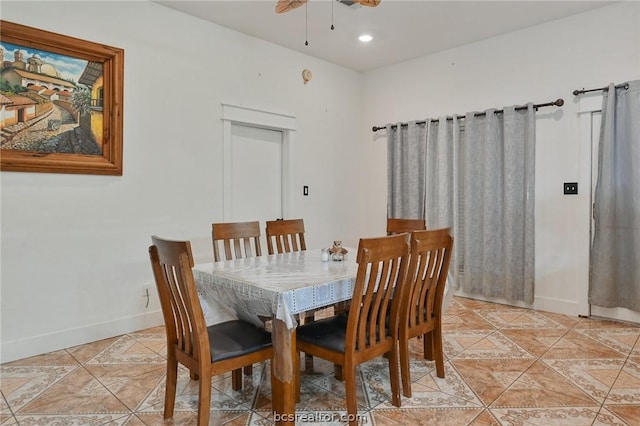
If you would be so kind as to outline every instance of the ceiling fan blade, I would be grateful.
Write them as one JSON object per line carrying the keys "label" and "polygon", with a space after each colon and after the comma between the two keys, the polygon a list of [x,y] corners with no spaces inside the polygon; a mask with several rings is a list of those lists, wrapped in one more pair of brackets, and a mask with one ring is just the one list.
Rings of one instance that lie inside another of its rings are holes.
{"label": "ceiling fan blade", "polygon": [[381,0],[354,0],[355,3],[358,3],[364,6],[373,7],[374,7],[378,6]]}
{"label": "ceiling fan blade", "polygon": [[278,0],[275,10],[277,14],[285,13],[301,6],[307,2],[307,0]]}

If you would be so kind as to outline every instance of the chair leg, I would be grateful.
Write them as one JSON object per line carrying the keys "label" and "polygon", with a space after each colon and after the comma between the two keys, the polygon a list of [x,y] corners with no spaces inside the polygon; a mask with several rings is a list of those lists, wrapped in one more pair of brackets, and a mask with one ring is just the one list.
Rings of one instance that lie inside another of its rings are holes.
{"label": "chair leg", "polygon": [[[309,372],[313,372],[313,356],[306,354],[305,355],[305,370]],[[305,312],[304,315],[304,324],[307,324],[312,322],[316,319],[315,318],[314,312]]]}
{"label": "chair leg", "polygon": [[313,364],[313,356],[306,354],[305,355],[305,370],[309,372],[313,372],[314,367]]}
{"label": "chair leg", "polygon": [[432,331],[433,339],[433,345],[434,355],[436,366],[437,377],[441,378],[445,377],[444,361],[443,350],[441,329],[437,328]]}
{"label": "chair leg", "polygon": [[429,360],[434,360],[434,349],[433,330],[423,335],[423,347],[424,359]]}
{"label": "chair leg", "polygon": [[198,426],[208,426],[209,424],[210,411],[211,397],[211,377],[201,377],[199,385],[198,415],[198,419],[197,422]]}
{"label": "chair leg", "polygon": [[400,364],[402,383],[403,391],[403,395],[407,397],[412,397],[411,388],[411,382],[409,364],[409,352],[408,337],[400,337],[399,342],[399,350]]}
{"label": "chair leg", "polygon": [[342,366],[338,364],[334,364],[334,377],[339,381],[344,381],[343,368]]}
{"label": "chair leg", "polygon": [[313,312],[305,312],[304,315],[304,324],[306,324],[314,321],[315,319],[315,313]]}
{"label": "chair leg", "polygon": [[246,376],[252,376],[253,372],[252,365],[248,365],[243,368],[244,374]]}
{"label": "chair leg", "polygon": [[400,381],[398,367],[398,351],[395,347],[390,353],[389,362],[389,370],[391,386],[392,396],[392,402],[394,406],[399,407],[401,406],[400,389]]}
{"label": "chair leg", "polygon": [[173,418],[176,393],[178,364],[176,359],[169,354],[167,361],[167,372],[165,394],[164,419]]}
{"label": "chair leg", "polygon": [[357,414],[357,404],[356,385],[356,381],[355,366],[351,365],[344,365],[342,369],[343,371],[345,384],[346,396],[347,414],[350,426],[354,426],[358,425]]}
{"label": "chair leg", "polygon": [[348,311],[350,307],[350,301],[344,301],[342,302],[338,302],[333,305],[334,315],[337,315],[348,312]]}
{"label": "chair leg", "polygon": [[300,358],[300,351],[297,351],[293,361],[294,377],[295,383],[294,383],[296,395],[296,402],[300,402],[301,398],[301,392],[300,385],[301,381]]}
{"label": "chair leg", "polygon": [[234,391],[238,391],[242,389],[242,370],[243,369],[239,368],[232,371],[232,388]]}

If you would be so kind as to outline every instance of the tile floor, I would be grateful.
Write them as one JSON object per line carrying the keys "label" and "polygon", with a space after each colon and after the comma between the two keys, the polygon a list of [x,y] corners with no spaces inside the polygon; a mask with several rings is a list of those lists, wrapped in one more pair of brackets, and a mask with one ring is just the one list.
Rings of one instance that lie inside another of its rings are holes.
{"label": "tile floor", "polygon": [[[415,340],[412,366],[413,398],[402,398],[402,409],[391,406],[386,361],[382,359],[364,364],[359,372],[358,396],[363,425],[640,425],[640,327],[608,321],[576,318],[454,297],[444,320],[446,378],[436,378],[434,362],[420,360],[420,342]],[[163,327],[159,327],[0,365],[0,425],[194,425],[197,389],[184,368],[180,373],[174,423],[162,421],[165,366],[165,344]],[[253,376],[246,378],[242,392],[232,392],[229,375],[215,378],[212,383],[211,425],[272,425],[269,365],[255,365]],[[338,417],[344,414],[344,385],[333,378],[331,365],[316,358],[314,373],[303,374],[299,425],[342,424]]]}

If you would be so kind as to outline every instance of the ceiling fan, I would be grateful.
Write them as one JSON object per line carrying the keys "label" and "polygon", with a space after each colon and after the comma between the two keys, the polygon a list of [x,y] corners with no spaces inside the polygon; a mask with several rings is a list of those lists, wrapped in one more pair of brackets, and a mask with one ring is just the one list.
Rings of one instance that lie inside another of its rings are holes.
{"label": "ceiling fan", "polygon": [[[275,9],[278,14],[287,12],[299,7],[306,3],[309,0],[278,0],[278,2]],[[350,6],[356,3],[364,6],[373,7],[378,6],[381,0],[338,0],[339,2]]]}

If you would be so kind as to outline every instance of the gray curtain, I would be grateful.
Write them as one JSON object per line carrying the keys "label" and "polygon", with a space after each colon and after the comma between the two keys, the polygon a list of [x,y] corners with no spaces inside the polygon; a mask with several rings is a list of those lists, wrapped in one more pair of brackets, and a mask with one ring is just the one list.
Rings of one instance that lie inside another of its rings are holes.
{"label": "gray curtain", "polygon": [[448,120],[444,116],[436,120],[428,120],[426,131],[426,174],[425,178],[426,198],[425,217],[428,229],[453,228],[456,220],[454,198],[457,180],[454,168],[456,147],[458,143],[460,129],[458,117],[454,116]]}
{"label": "gray curtain", "polygon": [[424,219],[425,199],[425,168],[426,148],[424,126],[413,121],[404,126],[398,123],[395,130],[391,128],[391,124],[387,125],[388,190],[388,205],[387,217],[393,218]]}
{"label": "gray curtain", "polygon": [[598,180],[596,185],[594,201],[594,216],[595,222],[593,246],[591,252],[589,294],[589,303],[605,307],[621,307],[640,312],[640,81],[629,82],[628,90],[610,85],[608,91],[604,93],[599,147]]}
{"label": "gray curtain", "polygon": [[[434,229],[448,227],[453,227],[453,196],[454,186],[453,155],[454,146],[453,137],[457,139],[458,119],[448,120],[444,117],[438,120],[424,120],[428,123],[419,125],[414,120],[403,127],[399,122],[393,130],[391,124],[386,124],[388,160],[387,164],[388,178],[388,217],[415,219],[426,219],[428,228]],[[429,205],[429,216],[425,209],[425,205]]]}
{"label": "gray curtain", "polygon": [[[533,302],[534,271],[534,194],[535,116],[533,105],[529,104],[526,110],[516,111],[514,107],[507,107],[501,115],[489,109],[483,117],[470,112],[463,118],[428,120],[426,125],[420,127],[410,122],[405,135],[412,135],[406,146],[402,145],[406,138],[403,131],[393,130],[387,125],[388,145],[388,207],[389,213],[411,214],[420,218],[420,207],[414,204],[421,201],[426,203],[422,212],[430,229],[452,227],[454,239],[454,254],[451,271],[453,288],[461,288],[465,293],[504,298],[514,301]],[[412,171],[402,169],[403,163],[398,158],[406,158],[413,162],[424,161],[424,166],[412,165]],[[404,192],[406,186],[399,184],[400,179],[404,182],[411,182],[411,192]],[[426,147],[425,153],[416,144]]]}
{"label": "gray curtain", "polygon": [[505,107],[503,114],[497,114],[491,109],[481,116],[469,112],[465,117],[464,130],[461,134],[459,152],[459,215],[458,222],[463,222],[462,230],[457,241],[460,258],[458,283],[466,293],[505,298],[512,301],[533,302],[534,276],[534,176],[535,140],[535,114],[532,103],[524,110],[516,111],[514,107]]}

